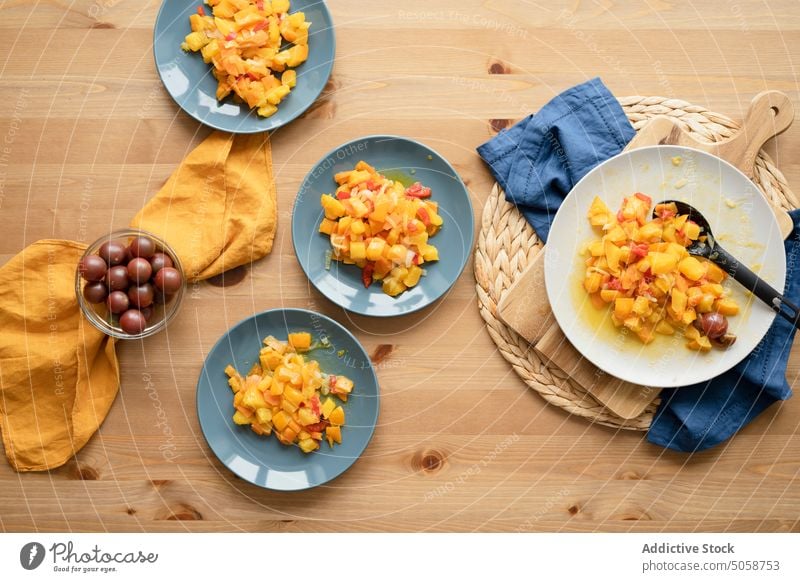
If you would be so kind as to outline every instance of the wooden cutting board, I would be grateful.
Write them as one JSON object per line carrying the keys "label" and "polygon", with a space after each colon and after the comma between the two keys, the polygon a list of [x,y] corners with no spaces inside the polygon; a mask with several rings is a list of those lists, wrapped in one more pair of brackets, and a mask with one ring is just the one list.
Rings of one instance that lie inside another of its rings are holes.
{"label": "wooden cutting board", "polygon": [[[539,355],[562,370],[600,402],[620,417],[628,419],[637,417],[660,394],[660,389],[627,383],[606,374],[583,358],[569,342],[556,323],[551,311],[544,286],[544,250],[543,248],[504,295],[498,305],[498,317],[533,345]],[[751,178],[754,174],[755,158],[766,141],[786,130],[792,123],[794,116],[792,103],[786,95],[777,91],[765,91],[755,96],[739,131],[729,139],[714,143],[701,142],[680,127],[675,119],[667,116],[657,117],[641,129],[625,149],[629,150],[650,145],[680,145],[705,151],[726,160]],[[792,232],[792,222],[788,214],[769,201],[785,239]]]}

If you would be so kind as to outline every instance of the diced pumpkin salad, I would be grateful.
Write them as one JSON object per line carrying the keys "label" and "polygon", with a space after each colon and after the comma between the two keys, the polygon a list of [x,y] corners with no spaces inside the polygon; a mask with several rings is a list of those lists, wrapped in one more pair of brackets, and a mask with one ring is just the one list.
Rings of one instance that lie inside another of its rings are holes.
{"label": "diced pumpkin salad", "polygon": [[[213,65],[212,73],[218,82],[216,96],[219,102],[232,93],[263,117],[269,117],[277,111],[278,105],[297,84],[297,75],[293,69],[308,59],[308,31],[311,23],[305,21],[305,14],[301,12],[289,14],[290,0],[206,0],[212,14],[207,14],[203,4],[189,18],[192,32],[186,36],[181,48],[185,51],[200,52],[205,63]],[[283,42],[292,44],[281,50]]]}
{"label": "diced pumpkin salad", "polygon": [[619,212],[613,213],[599,197],[595,197],[588,212],[588,220],[601,236],[585,246],[586,268],[583,286],[595,307],[602,309],[610,308],[613,325],[631,330],[644,343],[651,343],[657,334],[672,335],[678,331],[684,334],[688,348],[706,352],[714,346],[725,348],[734,342],[735,335],[727,333],[727,317],[738,314],[739,307],[726,293],[722,285],[727,276],[721,268],[707,260],[690,256],[687,249],[695,240],[703,240],[700,227],[685,215],[678,215],[675,203],[655,205],[655,219],[650,220],[652,201],[646,194],[638,193],[624,199]]}
{"label": "diced pumpkin salad", "polygon": [[289,333],[286,341],[281,341],[272,336],[265,337],[258,362],[244,377],[230,364],[225,370],[229,385],[234,393],[234,423],[250,427],[255,433],[266,436],[272,434],[284,445],[296,445],[306,454],[318,449],[322,441],[326,440],[330,447],[342,443],[342,428],[345,424],[345,413],[340,402],[346,402],[355,384],[345,376],[324,374],[316,360],[308,359],[303,353],[312,347],[312,337],[308,332]]}
{"label": "diced pumpkin salad", "polygon": [[362,282],[367,288],[375,281],[380,281],[384,292],[393,297],[417,285],[424,274],[423,263],[439,260],[438,249],[428,241],[441,230],[443,220],[438,211],[438,204],[430,199],[432,190],[417,182],[406,188],[401,182],[386,178],[364,161],[359,161],[353,170],[335,174],[335,180],[338,185],[335,195],[324,194],[320,199],[325,216],[319,228],[320,233],[329,236],[332,248],[331,259],[358,266],[362,271]]}

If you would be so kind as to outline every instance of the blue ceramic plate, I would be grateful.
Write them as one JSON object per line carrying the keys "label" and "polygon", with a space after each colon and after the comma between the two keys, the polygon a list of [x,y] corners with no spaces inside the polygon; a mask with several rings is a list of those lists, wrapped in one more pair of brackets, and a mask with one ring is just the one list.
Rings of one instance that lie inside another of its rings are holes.
{"label": "blue ceramic plate", "polygon": [[213,77],[211,66],[203,62],[201,53],[185,52],[179,47],[190,32],[189,16],[196,13],[199,6],[203,4],[206,14],[211,15],[211,8],[198,0],[165,0],[161,6],[154,30],[154,53],[157,70],[166,89],[178,105],[187,113],[205,125],[232,133],[255,133],[277,129],[301,115],[317,98],[325,86],[331,74],[335,52],[335,40],[332,19],[323,0],[291,0],[291,13],[302,11],[312,25],[309,31],[309,56],[307,61],[297,68],[297,85],[278,107],[278,112],[268,118],[261,118],[245,104],[237,104],[230,96],[221,102],[216,99],[217,80]]}
{"label": "blue ceramic plate", "polygon": [[[211,449],[223,464],[240,478],[267,489],[289,491],[308,489],[330,481],[348,469],[365,450],[374,432],[379,411],[379,394],[377,378],[367,354],[353,335],[338,323],[321,314],[299,309],[276,309],[257,314],[235,325],[215,344],[206,359],[197,384],[197,410],[202,431]],[[346,415],[346,423],[342,431],[343,443],[331,449],[324,441],[320,449],[310,454],[305,454],[296,446],[284,446],[273,436],[265,437],[256,435],[249,427],[235,425],[232,420],[234,412],[232,391],[228,386],[224,368],[231,363],[243,375],[257,361],[263,338],[269,335],[285,340],[289,332],[308,331],[316,340],[326,335],[332,347],[310,351],[307,356],[318,361],[323,372],[343,374],[353,380],[355,386],[352,396],[343,405]]]}
{"label": "blue ceramic plate", "polygon": [[[292,237],[296,255],[309,280],[327,298],[349,311],[370,316],[395,316],[411,313],[427,306],[445,294],[456,281],[463,270],[472,249],[474,233],[473,211],[466,187],[452,166],[437,152],[416,141],[396,136],[368,136],[347,143],[333,150],[320,160],[306,177],[296,198],[292,220]],[[432,188],[432,200],[439,202],[439,211],[444,220],[443,228],[429,241],[439,249],[440,261],[423,264],[426,271],[419,284],[395,298],[385,294],[377,282],[366,289],[361,280],[361,270],[355,266],[333,262],[329,270],[325,269],[325,253],[331,249],[329,237],[318,232],[324,215],[320,203],[320,195],[334,193],[337,187],[333,177],[335,173],[352,169],[362,159],[390,178],[408,182],[420,181],[424,185]]]}

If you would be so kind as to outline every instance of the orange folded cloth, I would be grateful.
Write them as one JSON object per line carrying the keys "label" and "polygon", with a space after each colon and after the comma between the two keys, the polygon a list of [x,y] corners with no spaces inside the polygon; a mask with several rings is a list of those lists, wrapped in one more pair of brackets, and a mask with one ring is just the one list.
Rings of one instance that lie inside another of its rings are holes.
{"label": "orange folded cloth", "polygon": [[113,340],[94,328],[82,315],[75,297],[74,282],[76,265],[86,246],[68,241],[42,240],[29,246],[0,268],[0,426],[6,453],[10,463],[18,471],[44,470],[62,465],[84,445],[99,427],[109,410],[118,390],[118,369]]}
{"label": "orange folded cloth", "polygon": [[188,155],[161,190],[134,218],[130,226],[157,234],[172,246],[180,258],[188,281],[202,280],[263,257],[271,251],[277,224],[276,188],[273,173],[268,133],[233,136],[217,132],[210,136]]}
{"label": "orange folded cloth", "polygon": [[[83,318],[74,294],[75,267],[87,246],[70,241],[45,240],[32,244],[0,268],[0,428],[7,457],[17,471],[49,470],[63,464],[85,445],[104,420],[116,396],[119,384],[119,372],[113,340],[97,330]],[[191,152],[157,194],[134,219],[132,225],[161,236],[176,250],[189,281],[204,279],[263,257],[271,251],[277,220],[276,193],[268,134],[235,137],[215,132]]]}

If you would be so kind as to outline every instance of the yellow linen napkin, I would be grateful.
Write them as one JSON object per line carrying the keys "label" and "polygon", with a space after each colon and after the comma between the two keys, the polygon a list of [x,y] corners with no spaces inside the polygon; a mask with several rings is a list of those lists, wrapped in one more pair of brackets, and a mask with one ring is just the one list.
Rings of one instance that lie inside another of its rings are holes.
{"label": "yellow linen napkin", "polygon": [[168,242],[180,257],[188,281],[202,280],[263,257],[271,251],[277,224],[276,188],[273,173],[268,133],[235,136],[215,132],[188,155],[161,190],[133,219],[131,226],[154,233]]}
{"label": "yellow linen napkin", "polygon": [[18,471],[44,470],[62,465],[83,447],[104,420],[117,393],[119,375],[113,340],[90,325],[82,315],[75,297],[74,284],[76,266],[86,247],[70,241],[42,240],[29,246],[0,268],[0,424],[6,454],[12,467]]}
{"label": "yellow linen napkin", "polygon": [[[8,461],[17,471],[46,470],[61,466],[83,447],[105,418],[119,389],[119,373],[113,340],[97,330],[83,318],[74,294],[74,270],[86,247],[70,241],[45,240],[32,244],[0,268],[0,427]],[[132,225],[161,236],[174,248],[190,281],[204,279],[262,257],[271,251],[277,220],[276,193],[268,134],[232,136],[215,132],[191,152],[157,194],[134,219]]]}

